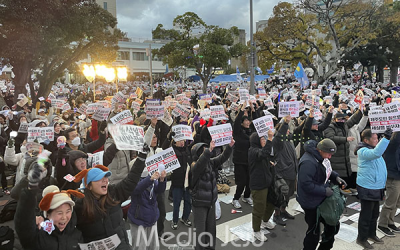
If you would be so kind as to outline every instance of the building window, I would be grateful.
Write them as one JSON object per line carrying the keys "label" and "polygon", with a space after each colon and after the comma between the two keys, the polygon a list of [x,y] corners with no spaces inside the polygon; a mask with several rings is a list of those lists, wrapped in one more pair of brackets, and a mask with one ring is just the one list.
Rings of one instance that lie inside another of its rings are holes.
{"label": "building window", "polygon": [[120,60],[130,60],[130,56],[128,55],[130,55],[129,51],[118,51],[117,59]]}
{"label": "building window", "polygon": [[103,2],[103,7],[105,10],[109,10],[108,9],[107,3],[108,4],[107,2]]}
{"label": "building window", "polygon": [[145,52],[133,52],[132,55],[132,59],[136,61],[147,61],[148,59],[148,55],[147,57]]}

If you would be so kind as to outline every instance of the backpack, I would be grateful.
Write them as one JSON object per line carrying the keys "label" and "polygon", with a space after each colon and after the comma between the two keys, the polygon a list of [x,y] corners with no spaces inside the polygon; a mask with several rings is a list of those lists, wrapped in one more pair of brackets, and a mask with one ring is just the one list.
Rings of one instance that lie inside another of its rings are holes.
{"label": "backpack", "polygon": [[4,207],[0,213],[0,223],[2,223],[13,220],[14,219],[14,215],[16,211],[17,205],[17,201],[15,200],[11,200],[7,202],[7,203]]}
{"label": "backpack", "polygon": [[10,228],[7,226],[1,226],[0,229],[0,249],[5,250],[13,250],[14,244],[14,231]]}
{"label": "backpack", "polygon": [[346,198],[340,193],[340,189],[338,185],[333,185],[332,183],[330,187],[333,191],[333,195],[329,197],[328,197],[318,206],[317,213],[317,218],[320,218],[320,216],[324,219],[325,223],[326,223],[331,226],[335,226],[337,225],[344,210],[346,202]]}
{"label": "backpack", "polygon": [[274,172],[276,171],[272,171],[273,178],[272,179],[271,185],[268,189],[267,201],[274,205],[274,206],[279,207],[285,202],[285,195],[287,195],[289,191],[289,188],[284,179],[279,175]]}

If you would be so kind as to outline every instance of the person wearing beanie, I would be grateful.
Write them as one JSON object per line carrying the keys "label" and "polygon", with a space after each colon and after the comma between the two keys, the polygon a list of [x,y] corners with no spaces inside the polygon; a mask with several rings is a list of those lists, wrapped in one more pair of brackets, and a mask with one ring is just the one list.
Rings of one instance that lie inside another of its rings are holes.
{"label": "person wearing beanie", "polygon": [[[157,201],[157,196],[160,194],[165,192],[166,186],[166,171],[164,170],[160,173],[156,171],[150,176],[148,170],[144,169],[141,175],[141,179],[134,190],[131,195],[131,205],[128,211],[127,217],[130,225],[130,231],[132,240],[132,250],[142,249],[143,250],[158,250],[160,246],[156,223],[159,217],[159,211]],[[164,164],[158,164],[159,169],[165,169]]]}
{"label": "person wearing beanie", "polygon": [[128,175],[121,181],[114,185],[109,185],[108,178],[111,174],[107,167],[101,165],[97,165],[90,169],[84,169],[75,176],[74,183],[81,183],[81,188],[86,197],[77,201],[75,208],[78,221],[77,228],[82,231],[83,238],[85,243],[101,240],[110,240],[110,237],[118,237],[120,242],[115,250],[130,250],[131,248],[125,228],[125,223],[123,219],[123,214],[121,206],[122,202],[126,201],[135,189],[141,177],[145,164],[146,155],[149,151],[149,147],[145,144],[142,150],[139,154]]}
{"label": "person wearing beanie", "polygon": [[80,150],[72,150],[67,153],[63,150],[59,150],[58,152],[56,164],[56,176],[59,188],[63,190],[72,189],[74,190],[80,187],[80,183],[70,182],[63,178],[69,174],[73,176],[77,175],[81,171],[88,168],[87,163],[88,155]]}
{"label": "person wearing beanie", "polygon": [[332,170],[329,160],[337,151],[337,147],[333,141],[329,139],[324,139],[318,143],[313,140],[309,140],[304,144],[305,152],[301,158],[299,164],[299,169],[297,187],[297,195],[296,199],[304,211],[305,215],[305,220],[308,226],[303,244],[305,250],[314,250],[316,249],[320,239],[320,223],[323,223],[324,227],[324,231],[321,243],[320,244],[319,249],[331,249],[335,240],[334,236],[338,233],[340,225],[332,226],[326,224],[322,218],[317,218],[317,211],[318,207],[325,199],[325,198],[333,195],[333,191],[330,187],[330,182],[341,185],[341,188],[345,188],[347,184],[344,180],[339,177],[338,173]]}
{"label": "person wearing beanie", "polygon": [[14,219],[15,229],[19,237],[20,243],[24,249],[40,249],[44,250],[63,249],[72,250],[79,249],[78,243],[83,243],[82,233],[76,227],[77,219],[74,210],[75,203],[71,200],[71,195],[81,198],[85,195],[75,190],[60,191],[55,185],[50,185],[43,190],[43,197],[40,202],[39,206],[46,220],[45,222],[42,217],[36,217],[35,207],[37,206],[36,201],[37,193],[39,192],[38,185],[47,172],[45,168],[40,164],[36,164],[28,173],[29,186],[23,189],[17,207]]}

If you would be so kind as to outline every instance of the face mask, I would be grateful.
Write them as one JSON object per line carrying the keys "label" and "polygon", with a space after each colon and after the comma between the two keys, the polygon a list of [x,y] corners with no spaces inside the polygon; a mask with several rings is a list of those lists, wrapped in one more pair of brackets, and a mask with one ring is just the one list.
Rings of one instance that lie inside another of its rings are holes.
{"label": "face mask", "polygon": [[336,123],[339,127],[343,127],[344,126],[344,122],[336,122]]}
{"label": "face mask", "polygon": [[77,146],[79,146],[81,144],[80,137],[77,137],[71,141],[72,145]]}

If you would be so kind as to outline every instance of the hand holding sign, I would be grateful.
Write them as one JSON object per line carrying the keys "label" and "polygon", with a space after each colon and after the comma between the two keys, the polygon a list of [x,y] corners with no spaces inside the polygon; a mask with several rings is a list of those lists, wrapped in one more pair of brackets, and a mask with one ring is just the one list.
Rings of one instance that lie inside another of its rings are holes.
{"label": "hand holding sign", "polygon": [[209,149],[211,153],[215,147],[215,142],[213,141],[211,141]]}
{"label": "hand holding sign", "polygon": [[157,170],[156,172],[154,172],[150,179],[151,180],[153,181],[159,179],[160,174],[159,173]]}
{"label": "hand holding sign", "polygon": [[161,172],[160,181],[163,182],[164,181],[167,174],[165,170],[164,170],[162,171]]}
{"label": "hand holding sign", "polygon": [[232,148],[235,143],[235,141],[232,136],[232,139],[230,143],[229,144],[230,148],[231,146]]}

